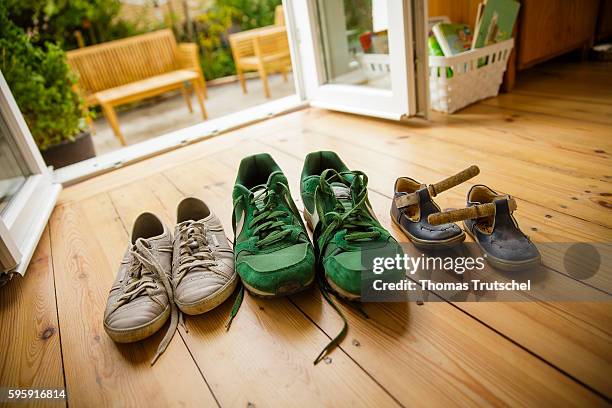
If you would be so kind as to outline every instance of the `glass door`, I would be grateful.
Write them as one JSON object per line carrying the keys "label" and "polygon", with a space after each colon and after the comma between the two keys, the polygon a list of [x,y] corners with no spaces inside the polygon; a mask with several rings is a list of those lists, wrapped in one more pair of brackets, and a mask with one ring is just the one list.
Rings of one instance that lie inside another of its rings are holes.
{"label": "glass door", "polygon": [[24,273],[57,199],[62,186],[52,182],[51,174],[45,165],[3,76],[0,71],[0,286],[14,273]]}
{"label": "glass door", "polygon": [[427,113],[426,65],[425,43],[425,1],[418,0],[287,0],[289,23],[299,56],[298,70],[300,83],[305,97],[313,106],[398,120],[404,117]]}
{"label": "glass door", "polygon": [[0,213],[6,208],[11,200],[18,192],[25,183],[29,173],[20,157],[19,153],[15,144],[9,137],[8,129],[4,121],[0,121]]}

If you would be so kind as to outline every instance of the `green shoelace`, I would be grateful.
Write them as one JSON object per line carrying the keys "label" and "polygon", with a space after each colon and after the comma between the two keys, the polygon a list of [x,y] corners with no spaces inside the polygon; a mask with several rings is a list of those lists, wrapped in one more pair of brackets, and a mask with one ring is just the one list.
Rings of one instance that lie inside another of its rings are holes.
{"label": "green shoelace", "polygon": [[[380,237],[380,231],[372,228],[372,223],[375,222],[367,207],[367,177],[364,173],[357,171],[346,173],[347,172],[339,173],[334,170],[330,169],[323,172],[320,179],[319,188],[322,193],[336,200],[334,211],[324,213],[323,209],[317,206],[317,211],[320,219],[324,225],[324,229],[319,239],[326,245],[337,232],[343,229],[348,230],[344,238],[348,242],[375,240]],[[336,198],[330,183],[336,178],[342,183],[352,187],[354,198],[352,207],[348,212],[342,203]],[[352,184],[347,177],[349,174],[354,176]],[[327,174],[331,174],[330,178]]]}
{"label": "green shoelace", "polygon": [[[258,237],[263,236],[263,239],[259,239],[256,243],[257,247],[265,247],[278,241],[291,234],[291,230],[284,228],[286,224],[283,219],[290,215],[286,209],[278,209],[280,194],[275,191],[265,187],[256,193],[252,193],[249,198],[249,205],[255,207],[254,213],[254,217],[248,225],[248,229],[253,229],[252,234]],[[261,209],[256,206],[259,201],[263,201],[264,205]],[[285,184],[279,183],[285,192],[286,188]]]}
{"label": "green shoelace", "polygon": [[[343,321],[343,326],[341,330],[323,349],[314,361],[315,365],[324,359],[328,353],[340,344],[346,335],[348,328],[348,322],[345,316],[332,298],[333,289],[329,285],[325,277],[324,268],[322,264],[323,254],[326,247],[338,231],[346,230],[345,241],[352,242],[362,242],[371,241],[379,238],[382,233],[371,225],[377,223],[367,208],[367,176],[360,171],[346,172],[340,173],[330,168],[322,173],[317,191],[335,201],[334,210],[326,213],[318,204],[316,210],[317,210],[323,231],[316,243],[319,264],[318,271],[318,277],[319,287],[322,295],[329,305],[333,308]],[[331,184],[334,180],[338,180],[342,184],[350,186],[353,205],[348,211],[336,197]],[[350,306],[357,309],[365,318],[369,317],[359,304],[348,302]],[[352,182],[348,176],[352,176]]]}
{"label": "green shoelace", "polygon": [[[291,214],[286,210],[278,208],[279,200],[282,194],[288,190],[287,186],[279,182],[283,192],[279,193],[264,186],[258,191],[249,195],[249,206],[256,207],[253,213],[254,217],[248,225],[248,229],[252,229],[252,235],[259,237],[255,245],[259,248],[265,247],[283,239],[292,233],[291,229],[285,228],[287,224],[282,220]],[[232,321],[236,316],[242,303],[244,296],[244,286],[239,282],[238,293],[226,324],[226,332],[230,329]],[[260,208],[256,205],[263,200],[263,206]],[[244,199],[242,197],[237,200]]]}

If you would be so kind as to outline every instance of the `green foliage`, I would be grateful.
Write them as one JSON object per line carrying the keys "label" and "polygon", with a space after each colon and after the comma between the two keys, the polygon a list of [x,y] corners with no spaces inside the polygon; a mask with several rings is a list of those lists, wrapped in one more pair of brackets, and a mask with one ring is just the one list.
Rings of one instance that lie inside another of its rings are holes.
{"label": "green foliage", "polygon": [[139,30],[131,24],[117,18],[121,8],[120,0],[4,0],[7,5],[10,15],[10,19],[27,33],[35,44],[41,46],[48,42],[60,44],[64,49],[72,49],[77,47],[76,38],[73,33],[77,30],[81,31],[87,45],[89,45],[137,34]]}
{"label": "green foliage", "polygon": [[207,80],[235,74],[235,67],[228,41],[228,35],[233,32],[241,31],[273,24],[275,7],[280,4],[282,0],[216,0],[212,6],[203,14],[197,17],[195,27],[198,37],[201,55],[201,66]]}
{"label": "green foliage", "polygon": [[9,19],[6,7],[0,4],[0,68],[11,90],[31,132],[39,148],[43,150],[67,140],[72,140],[80,132],[83,121],[82,101],[73,88],[75,79],[67,64],[64,51],[54,44],[47,43],[44,48],[35,46],[24,32]]}
{"label": "green foliage", "polygon": [[372,30],[372,0],[344,0],[344,9],[347,29],[351,30],[355,30],[360,34]]}
{"label": "green foliage", "polygon": [[228,31],[232,26],[234,20],[238,18],[238,14],[236,10],[230,7],[225,7],[215,4],[205,13],[196,18],[196,31],[199,33],[198,38],[200,49],[200,61],[204,75],[206,79],[212,79],[233,74],[235,69],[227,41],[227,35]]}
{"label": "green foliage", "polygon": [[276,6],[281,4],[281,0],[216,0],[217,5],[220,7],[226,7],[234,9],[236,13],[236,21],[242,30],[246,30],[274,24],[274,13]]}

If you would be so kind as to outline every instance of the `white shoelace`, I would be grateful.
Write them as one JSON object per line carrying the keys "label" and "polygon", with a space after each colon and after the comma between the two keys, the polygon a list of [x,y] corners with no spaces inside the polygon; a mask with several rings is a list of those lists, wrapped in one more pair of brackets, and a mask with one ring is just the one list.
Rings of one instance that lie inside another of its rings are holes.
{"label": "white shoelace", "polygon": [[[156,353],[150,364],[153,365],[169,345],[177,328],[179,319],[177,307],[174,302],[173,291],[171,283],[163,269],[151,251],[148,243],[143,239],[138,239],[130,251],[132,258],[128,272],[125,277],[125,281],[122,289],[123,293],[117,300],[110,313],[112,313],[125,304],[144,294],[148,296],[147,289],[158,289],[155,276],[161,281],[166,290],[171,311],[171,318],[170,325],[164,337],[159,345]],[[172,252],[172,247],[158,247],[160,252]]]}

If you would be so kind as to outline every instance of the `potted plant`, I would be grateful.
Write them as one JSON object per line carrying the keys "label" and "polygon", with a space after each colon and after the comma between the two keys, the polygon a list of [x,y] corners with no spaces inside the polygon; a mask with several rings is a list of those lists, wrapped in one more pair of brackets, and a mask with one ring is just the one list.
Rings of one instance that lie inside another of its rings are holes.
{"label": "potted plant", "polygon": [[83,104],[75,86],[76,80],[66,61],[65,53],[55,44],[47,43],[43,48],[33,45],[30,38],[9,19],[6,5],[0,5],[0,68],[14,96],[20,110],[23,115],[33,137],[47,164],[58,168],[90,158],[95,156],[91,135],[86,129],[85,117],[88,113],[83,108]]}

